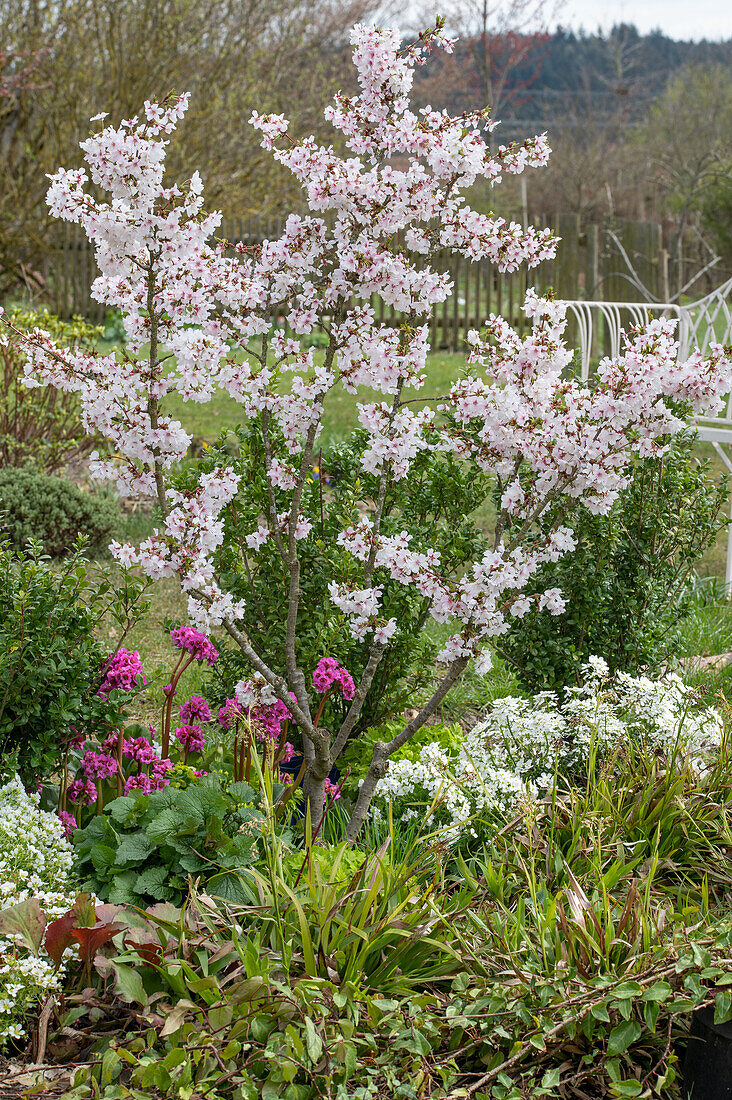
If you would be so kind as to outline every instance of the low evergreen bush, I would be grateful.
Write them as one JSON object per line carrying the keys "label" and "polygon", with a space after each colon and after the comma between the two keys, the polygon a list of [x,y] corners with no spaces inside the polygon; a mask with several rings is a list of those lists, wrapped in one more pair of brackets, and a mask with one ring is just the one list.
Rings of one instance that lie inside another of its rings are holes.
{"label": "low evergreen bush", "polygon": [[[596,515],[581,506],[569,522],[578,544],[574,552],[541,567],[526,587],[527,594],[540,592],[557,586],[568,603],[565,612],[558,617],[537,609],[514,621],[498,647],[514,669],[523,686],[534,692],[546,688],[560,691],[581,678],[580,668],[592,654],[601,654],[613,671],[658,673],[673,656],[677,628],[691,609],[689,581],[697,564],[727,522],[722,510],[728,495],[726,478],[712,479],[708,462],[698,462],[693,432],[685,432],[671,440],[664,455],[636,461],[630,482],[608,515]],[[541,536],[551,530],[556,518],[549,509],[540,521]]]}
{"label": "low evergreen bush", "polygon": [[32,551],[18,553],[0,541],[0,775],[11,775],[17,770],[26,784],[45,778],[60,767],[66,747],[76,731],[86,737],[103,736],[121,724],[122,713],[117,691],[106,697],[98,694],[113,641],[99,639],[98,626],[115,624],[124,632],[147,608],[138,600],[145,585],[124,573],[115,577],[115,590],[106,575],[92,576],[82,552],[73,553],[60,571]]}
{"label": "low evergreen bush", "polygon": [[8,538],[13,547],[20,550],[32,540],[40,544],[44,552],[52,557],[59,557],[68,553],[80,535],[85,537],[91,549],[99,549],[109,542],[113,531],[119,522],[119,512],[113,502],[101,496],[84,491],[65,479],[38,473],[29,468],[9,468],[0,471],[0,529]]}

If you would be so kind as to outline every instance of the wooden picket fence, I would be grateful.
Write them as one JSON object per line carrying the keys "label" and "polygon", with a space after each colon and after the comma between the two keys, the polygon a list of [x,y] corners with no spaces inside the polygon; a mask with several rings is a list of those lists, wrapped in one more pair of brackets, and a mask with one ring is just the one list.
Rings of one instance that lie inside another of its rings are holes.
{"label": "wooden picket fence", "polygon": [[[531,224],[539,226],[549,224],[561,239],[556,258],[531,269],[502,275],[488,261],[471,262],[447,252],[437,258],[437,266],[450,272],[456,290],[450,298],[435,308],[429,321],[432,348],[456,351],[463,348],[468,330],[480,327],[491,312],[501,314],[522,332],[526,323],[521,307],[528,284],[542,290],[551,286],[558,298],[616,301],[642,301],[636,278],[656,301],[668,300],[668,256],[660,224],[649,222],[617,221],[611,224],[582,226],[574,215],[560,216],[549,223],[539,213],[530,219]],[[97,271],[92,248],[78,226],[59,225],[53,246],[49,250],[44,273],[43,303],[63,318],[79,313],[98,323],[104,320],[105,308],[92,300],[89,292]],[[256,216],[225,221],[221,234],[230,241],[253,244],[278,236],[282,229],[281,220]],[[375,297],[374,305],[378,319],[397,326],[403,318]]]}

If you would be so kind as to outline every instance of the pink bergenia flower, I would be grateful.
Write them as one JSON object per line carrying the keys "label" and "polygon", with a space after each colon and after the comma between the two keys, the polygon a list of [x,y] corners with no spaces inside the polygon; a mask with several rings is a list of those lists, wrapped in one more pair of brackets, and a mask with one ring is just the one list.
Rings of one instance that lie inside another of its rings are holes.
{"label": "pink bergenia flower", "polygon": [[140,736],[139,738],[126,742],[125,755],[141,764],[147,764],[152,762],[157,759],[157,754],[155,748],[146,737]]}
{"label": "pink bergenia flower", "polygon": [[211,712],[208,704],[204,698],[195,694],[188,700],[181,704],[179,712],[181,721],[188,724],[205,723],[211,720]]}
{"label": "pink bergenia flower", "polygon": [[77,827],[77,821],[73,814],[67,811],[61,811],[59,814],[64,830],[67,839],[70,839],[74,831]]}
{"label": "pink bergenia flower", "polygon": [[255,725],[255,735],[259,741],[274,740],[279,737],[283,723],[291,719],[291,713],[282,701],[278,699],[273,704],[255,707],[250,709],[249,714]]}
{"label": "pink bergenia flower", "polygon": [[184,724],[176,729],[174,735],[186,752],[199,752],[204,749],[206,742],[202,729],[197,725]]}
{"label": "pink bergenia flower", "polygon": [[97,694],[106,698],[112,690],[131,691],[147,682],[143,672],[139,651],[129,651],[121,647],[117,652],[110,656],[104,669],[104,680]]}
{"label": "pink bergenia flower", "polygon": [[143,794],[148,794],[156,790],[160,790],[170,785],[170,780],[166,774],[174,766],[171,760],[155,760],[152,764],[149,775],[143,774],[129,777],[125,783],[125,795],[131,791],[138,791]]}
{"label": "pink bergenia flower", "polygon": [[92,805],[97,799],[97,791],[95,785],[91,780],[79,778],[73,781],[68,787],[67,796],[69,800],[74,803],[87,804]]}
{"label": "pink bergenia flower", "polygon": [[348,671],[340,665],[335,658],[323,657],[318,663],[313,673],[313,684],[317,692],[324,694],[336,683],[340,686],[342,697],[346,700],[351,700],[355,693],[355,685],[352,677]]}
{"label": "pink bergenia flower", "polygon": [[150,769],[150,774],[153,779],[157,780],[160,786],[168,786],[169,780],[165,777],[167,772],[175,768],[173,763],[169,758],[154,760]]}
{"label": "pink bergenia flower", "polygon": [[333,783],[329,778],[325,778],[325,797],[326,801],[338,801],[341,797],[341,793],[340,786]]}
{"label": "pink bergenia flower", "polygon": [[171,638],[175,647],[189,651],[196,660],[206,661],[209,665],[213,665],[218,657],[218,652],[207,635],[189,626],[181,626],[171,631]]}
{"label": "pink bergenia flower", "polygon": [[295,753],[294,746],[290,742],[286,742],[284,748],[283,754],[281,758],[280,763],[286,763],[291,760]]}
{"label": "pink bergenia flower", "polygon": [[218,710],[218,721],[224,729],[228,730],[236,719],[241,717],[242,713],[242,708],[236,698],[227,698],[226,703]]}
{"label": "pink bergenia flower", "polygon": [[89,780],[103,779],[111,777],[117,773],[118,768],[116,759],[107,753],[102,753],[89,750],[84,755],[81,762],[81,766],[85,776]]}
{"label": "pink bergenia flower", "polygon": [[[226,708],[232,703],[241,708],[240,713],[249,717],[255,725],[255,735],[259,741],[274,740],[279,737],[283,723],[292,719],[290,709],[277,698],[272,688],[260,677],[256,673],[251,679],[239,682],[236,687],[236,696],[234,700],[227,700]],[[296,696],[290,691],[289,696],[294,700]]]}
{"label": "pink bergenia flower", "polygon": [[130,776],[126,781],[124,785],[124,794],[126,795],[133,791],[138,791],[143,794],[149,794],[152,790],[156,789],[150,777],[144,774]]}

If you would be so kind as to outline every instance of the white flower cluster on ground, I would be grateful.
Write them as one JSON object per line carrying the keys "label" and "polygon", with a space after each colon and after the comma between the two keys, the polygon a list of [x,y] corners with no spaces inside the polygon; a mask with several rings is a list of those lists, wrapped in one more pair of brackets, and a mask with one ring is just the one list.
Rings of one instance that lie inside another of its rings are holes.
{"label": "white flower cluster on ground", "polygon": [[401,820],[419,819],[450,841],[493,824],[520,810],[521,805],[553,788],[557,776],[569,778],[585,775],[592,753],[601,760],[633,738],[651,751],[669,754],[679,751],[698,769],[721,744],[724,726],[716,710],[696,707],[691,692],[674,673],[656,681],[619,672],[610,679],[605,660],[593,656],[583,668],[584,684],[566,689],[563,701],[552,691],[525,698],[510,696],[494,701],[487,718],[467,733],[457,752],[450,754],[436,742],[424,746],[417,761],[392,761],[376,788],[374,813],[378,815],[385,802],[397,806]]}
{"label": "white flower cluster on ground", "polygon": [[[58,817],[39,809],[39,795],[28,795],[17,776],[0,788],[0,909],[6,909],[34,896],[50,921],[70,910],[75,898],[72,875],[73,851]],[[23,1034],[22,1021],[28,1009],[58,984],[59,977],[48,957],[36,957],[23,946],[6,938],[0,938],[0,1045]]]}

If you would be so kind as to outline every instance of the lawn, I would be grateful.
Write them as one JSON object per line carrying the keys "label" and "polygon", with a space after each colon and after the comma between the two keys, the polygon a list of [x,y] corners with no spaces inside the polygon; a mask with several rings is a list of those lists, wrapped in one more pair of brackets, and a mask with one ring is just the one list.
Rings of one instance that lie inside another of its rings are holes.
{"label": "lawn", "polygon": [[[174,416],[178,417],[196,442],[213,442],[222,431],[235,428],[242,420],[241,406],[226,394],[218,390],[211,401],[205,404],[184,401],[176,395],[171,396],[168,407]],[[379,399],[372,389],[361,388],[357,394],[349,394],[339,385],[329,396],[325,408],[320,442],[324,447],[343,439],[353,427],[358,426],[357,403],[369,402]],[[423,388],[414,394],[429,403],[434,403],[447,392],[448,387],[466,370],[465,356],[458,353],[435,352],[428,357],[427,377]]]}

